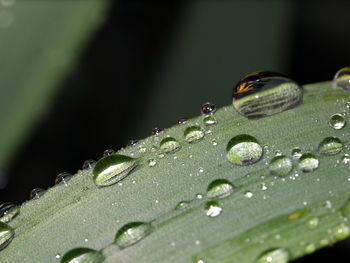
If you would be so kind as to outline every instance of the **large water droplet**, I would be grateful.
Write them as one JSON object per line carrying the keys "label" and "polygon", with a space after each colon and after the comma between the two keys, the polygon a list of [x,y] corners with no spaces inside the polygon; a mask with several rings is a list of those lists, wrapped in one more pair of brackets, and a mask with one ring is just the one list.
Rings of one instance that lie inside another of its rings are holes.
{"label": "large water droplet", "polygon": [[290,255],[289,254],[287,250],[279,248],[280,249],[277,249],[269,250],[261,254],[255,263],[287,263],[289,260]]}
{"label": "large water droplet", "polygon": [[319,148],[318,148],[320,153],[327,156],[334,155],[338,153],[343,149],[343,145],[342,141],[338,138],[334,137],[327,137],[319,144]]}
{"label": "large water droplet", "polygon": [[0,205],[0,221],[4,223],[8,223],[9,222],[18,215],[20,211],[20,207],[13,204],[14,203],[7,202]]}
{"label": "large water droplet", "polygon": [[244,135],[239,135],[232,138],[229,142],[226,149],[227,151],[227,157],[230,162],[234,164],[243,166],[252,164],[260,160],[263,154],[263,150],[258,141],[253,137],[249,135],[243,134]]}
{"label": "large water droplet", "polygon": [[57,185],[60,184],[67,185],[67,183],[72,177],[73,176],[69,173],[65,172],[58,174],[55,180],[55,184]]}
{"label": "large water droplet", "polygon": [[153,227],[150,223],[140,222],[135,222],[127,224],[120,229],[118,231],[115,238],[115,242],[121,249],[127,247],[136,243],[148,235],[153,231]]}
{"label": "large water droplet", "polygon": [[137,166],[138,162],[133,158],[127,156],[116,154],[111,154],[113,155],[106,156],[99,160],[96,164],[93,169],[93,177],[94,183],[98,186],[106,186],[111,185],[123,179]]}
{"label": "large water droplet", "polygon": [[60,262],[63,263],[99,263],[103,262],[105,258],[101,252],[88,248],[76,248],[67,252],[62,258]]}
{"label": "large water droplet", "polygon": [[210,198],[220,199],[225,198],[232,194],[235,189],[232,183],[224,179],[219,179],[215,180],[208,185],[207,192],[207,197]]}
{"label": "large water droplet", "polygon": [[281,155],[282,156],[277,156],[272,159],[270,163],[270,167],[269,167],[271,174],[279,176],[284,176],[288,175],[291,171],[293,167],[292,160],[285,156]]}
{"label": "large water droplet", "polygon": [[299,169],[303,171],[304,172],[311,172],[317,169],[319,165],[319,161],[315,155],[311,153],[303,153],[299,160]]}
{"label": "large water droplet", "polygon": [[302,102],[303,92],[302,88],[292,80],[282,74],[266,71],[264,72],[255,72],[247,75],[237,83],[233,91],[233,105],[238,112],[248,118],[259,118],[281,112],[295,107]]}
{"label": "large water droplet", "polygon": [[333,115],[330,117],[329,124],[331,128],[332,126],[332,128],[337,130],[341,129],[346,126],[346,121],[344,117],[340,114],[338,113]]}
{"label": "large water droplet", "polygon": [[30,199],[34,199],[32,200],[39,199],[41,197],[45,194],[46,190],[45,190],[41,188],[34,188],[30,193]]}
{"label": "large water droplet", "polygon": [[0,222],[0,250],[6,247],[12,240],[14,236],[14,232],[13,228],[6,224],[7,223]]}
{"label": "large water droplet", "polygon": [[160,143],[160,148],[162,152],[167,153],[172,153],[178,151],[181,147],[178,141],[174,138],[170,137],[165,137]]}
{"label": "large water droplet", "polygon": [[345,90],[350,90],[350,67],[345,67],[341,69],[335,74],[333,82],[334,86],[337,87],[341,88]]}
{"label": "large water droplet", "polygon": [[204,115],[208,115],[214,113],[216,110],[216,105],[212,103],[208,102],[204,103],[201,107],[201,114]]}
{"label": "large water droplet", "polygon": [[184,132],[184,135],[185,139],[188,143],[192,143],[196,142],[200,140],[204,137],[204,133],[201,127],[197,126],[190,126],[192,127],[187,127]]}

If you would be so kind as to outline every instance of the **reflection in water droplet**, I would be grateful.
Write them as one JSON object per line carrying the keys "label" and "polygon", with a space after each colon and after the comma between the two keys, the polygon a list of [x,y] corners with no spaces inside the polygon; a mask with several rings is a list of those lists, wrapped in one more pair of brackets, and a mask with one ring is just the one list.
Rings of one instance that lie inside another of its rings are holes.
{"label": "reflection in water droplet", "polygon": [[197,142],[203,138],[204,137],[204,133],[200,126],[192,126],[185,129],[184,134],[185,139],[188,143],[192,143]]}
{"label": "reflection in water droplet", "polygon": [[329,124],[331,128],[332,126],[332,128],[337,130],[341,129],[346,126],[346,121],[344,117],[340,114],[338,113],[333,115],[330,117]]}
{"label": "reflection in water droplet", "polygon": [[67,252],[62,258],[60,262],[63,263],[99,263],[103,262],[105,258],[101,252],[88,248],[76,248]]}
{"label": "reflection in water droplet", "polygon": [[232,97],[233,105],[238,112],[248,118],[255,119],[281,112],[295,107],[302,102],[303,92],[302,88],[292,80],[282,74],[266,71],[264,72],[255,72],[247,75],[242,79],[238,83],[234,88]]}
{"label": "reflection in water droplet", "polygon": [[292,158],[295,159],[299,159],[301,157],[302,153],[301,149],[299,148],[294,148],[292,151]]}
{"label": "reflection in water droplet", "polygon": [[14,236],[14,232],[13,228],[6,224],[7,223],[0,222],[0,250],[4,249],[12,240]]}
{"label": "reflection in water droplet", "polygon": [[106,156],[99,160],[96,164],[93,169],[93,179],[94,183],[98,186],[106,186],[111,185],[121,180],[127,176],[137,166],[138,162],[133,158],[127,156],[116,154],[111,154],[113,155]]}
{"label": "reflection in water droplet", "polygon": [[288,175],[291,171],[293,167],[293,165],[291,159],[290,159],[285,156],[281,155],[282,156],[277,156],[272,159],[270,163],[270,167],[269,167],[271,174],[279,176],[284,176]]}
{"label": "reflection in water droplet", "polygon": [[121,249],[127,247],[136,243],[148,235],[153,231],[153,227],[150,223],[140,222],[134,222],[128,224],[124,226],[119,230],[118,231],[115,238],[115,242]]}
{"label": "reflection in water droplet", "polygon": [[310,153],[303,153],[299,160],[299,169],[303,171],[304,172],[311,172],[315,170],[319,167],[319,161],[314,154]]}
{"label": "reflection in water droplet", "polygon": [[289,260],[290,255],[289,254],[287,250],[279,248],[280,249],[277,249],[269,250],[261,254],[255,263],[287,263]]}
{"label": "reflection in water droplet", "polygon": [[188,207],[190,203],[189,201],[182,201],[180,202],[176,205],[175,210],[179,210],[184,209]]}
{"label": "reflection in water droplet", "polygon": [[211,102],[208,102],[204,103],[201,107],[201,114],[203,115],[207,115],[212,114],[216,111],[216,107],[215,104],[209,103]]}
{"label": "reflection in water droplet", "polygon": [[82,168],[84,169],[82,170],[87,170],[93,168],[94,164],[95,166],[96,161],[92,159],[90,159],[86,160],[83,164]]}
{"label": "reflection in water droplet", "polygon": [[217,122],[216,118],[212,115],[208,115],[210,116],[205,116],[207,117],[203,118],[203,122],[206,126],[210,126],[216,124]]}
{"label": "reflection in water droplet", "polygon": [[224,179],[217,179],[210,183],[207,189],[207,197],[210,198],[220,199],[225,198],[232,194],[233,193],[235,189],[233,185],[228,181]]}
{"label": "reflection in water droplet", "polygon": [[14,203],[7,202],[0,205],[0,222],[7,223],[9,222],[13,219],[18,215],[20,211],[20,207],[13,204]]}
{"label": "reflection in water droplet", "polygon": [[165,137],[160,143],[160,150],[165,153],[172,153],[178,151],[181,147],[178,141],[174,138],[170,137]]}
{"label": "reflection in water droplet", "polygon": [[249,135],[243,134],[244,135],[239,135],[232,138],[229,142],[226,149],[227,151],[227,157],[230,162],[237,165],[241,166],[248,165],[258,162],[261,158],[263,154],[263,150],[258,141],[253,137]]}
{"label": "reflection in water droplet", "polygon": [[205,203],[205,212],[208,217],[215,217],[221,214],[222,210],[222,208],[218,202],[216,201],[209,201]]}
{"label": "reflection in water droplet", "polygon": [[345,90],[350,90],[350,67],[345,67],[341,69],[335,74],[333,81],[333,86],[341,88]]}
{"label": "reflection in water droplet", "polygon": [[65,172],[58,174],[55,180],[55,185],[62,184],[66,185],[67,187],[67,183],[72,177],[73,176],[69,173]]}
{"label": "reflection in water droplet", "polygon": [[107,156],[115,153],[116,152],[112,149],[107,149],[103,152],[103,156]]}
{"label": "reflection in water droplet", "polygon": [[338,138],[334,137],[327,137],[319,144],[319,148],[318,148],[320,153],[327,156],[334,155],[338,153],[343,149],[343,145],[342,141]]}
{"label": "reflection in water droplet", "polygon": [[30,193],[30,199],[35,200],[35,199],[39,199],[41,197],[45,194],[46,190],[45,190],[41,188],[34,188]]}

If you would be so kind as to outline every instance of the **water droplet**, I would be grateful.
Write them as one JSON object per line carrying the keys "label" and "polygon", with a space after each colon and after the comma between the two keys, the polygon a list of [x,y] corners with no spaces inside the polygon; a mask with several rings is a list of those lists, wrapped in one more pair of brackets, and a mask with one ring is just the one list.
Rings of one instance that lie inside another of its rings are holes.
{"label": "water droplet", "polygon": [[294,148],[292,151],[292,158],[294,159],[298,159],[302,156],[302,152],[300,148]]}
{"label": "water droplet", "polygon": [[216,105],[209,102],[204,103],[201,107],[201,113],[202,115],[206,115],[213,114],[216,110]]}
{"label": "water droplet", "polygon": [[127,146],[133,146],[137,145],[139,141],[137,140],[130,140],[127,144]]}
{"label": "water droplet", "polygon": [[333,137],[327,137],[319,144],[319,148],[318,148],[320,153],[327,156],[338,154],[343,148],[343,144],[341,140],[339,138]]}
{"label": "water droplet", "polygon": [[94,183],[98,186],[106,186],[111,185],[123,179],[136,167],[138,163],[135,159],[128,156],[121,155],[117,154],[111,154],[113,155],[106,156],[99,160],[94,167],[93,172],[93,177]]}
{"label": "water droplet", "polygon": [[175,210],[180,210],[184,209],[188,207],[190,203],[189,201],[182,201],[180,202],[176,205]]}
{"label": "water droplet", "polygon": [[148,162],[148,166],[150,167],[154,167],[157,163],[158,162],[154,159],[149,159]]}
{"label": "water droplet", "polygon": [[311,243],[312,244],[308,244],[305,248],[305,253],[307,254],[311,254],[315,252],[316,248],[316,247],[315,245]]}
{"label": "water droplet", "polygon": [[310,153],[303,153],[299,160],[299,169],[303,171],[304,172],[311,172],[315,170],[319,167],[319,161],[314,154]]}
{"label": "water droplet", "polygon": [[270,167],[269,167],[271,174],[279,176],[284,176],[288,175],[291,171],[293,167],[292,161],[288,157],[281,155],[282,156],[277,156],[272,159],[270,163]]}
{"label": "water droplet", "polygon": [[218,202],[216,201],[207,201],[205,205],[205,212],[208,217],[215,217],[221,214],[222,210],[222,208]]}
{"label": "water droplet", "polygon": [[185,139],[188,143],[192,143],[197,142],[203,138],[204,137],[204,133],[201,127],[197,126],[192,126],[185,129],[184,134]]}
{"label": "water droplet", "polygon": [[350,155],[348,154],[344,154],[344,155],[341,160],[342,163],[345,164],[349,165],[350,163]]}
{"label": "water droplet", "polygon": [[203,118],[203,123],[207,126],[215,125],[217,122],[216,118],[212,115],[210,115]]}
{"label": "water droplet", "polygon": [[188,119],[187,118],[184,118],[180,119],[176,122],[179,124],[183,124],[187,123]]}
{"label": "water droplet", "polygon": [[289,254],[287,250],[279,248],[275,249],[269,250],[261,254],[255,263],[287,263],[289,260],[290,255]]}
{"label": "water droplet", "polygon": [[152,130],[151,135],[158,135],[165,129],[156,127]]}
{"label": "water droplet", "polygon": [[135,223],[130,223],[124,226],[119,230],[118,231],[115,238],[115,242],[121,249],[132,245],[136,243],[148,235],[153,231],[153,227],[150,223],[140,222],[133,222]]}
{"label": "water droplet", "polygon": [[178,141],[174,138],[170,137],[165,137],[160,143],[160,148],[162,152],[167,153],[172,153],[178,151],[181,147]]}
{"label": "water droplet", "polygon": [[346,102],[345,104],[345,108],[348,109],[350,109],[350,102]]}
{"label": "water droplet", "polygon": [[93,168],[94,164],[95,166],[96,161],[92,159],[90,159],[86,160],[83,164],[82,168],[84,169],[82,170],[87,170]]}
{"label": "water droplet", "polygon": [[45,190],[41,188],[34,188],[30,193],[30,199],[35,200],[35,199],[39,199],[41,197],[45,194],[46,190]]}
{"label": "water droplet", "polygon": [[340,224],[334,228],[332,232],[333,236],[334,237],[336,241],[338,241],[342,240],[346,238],[350,235],[350,228],[346,225],[344,224]]}
{"label": "water droplet", "polygon": [[310,218],[307,222],[307,226],[311,229],[313,229],[317,228],[317,227],[319,223],[319,219],[316,217],[312,217],[314,218]]}
{"label": "water droplet", "polygon": [[10,202],[7,202],[0,205],[0,222],[7,223],[11,221],[13,219],[18,215],[20,211],[20,207],[15,205],[14,204]]}
{"label": "water droplet", "polygon": [[217,179],[210,183],[207,189],[207,197],[210,198],[220,199],[225,198],[232,194],[235,189],[233,185],[228,181],[224,179]]}
{"label": "water droplet", "polygon": [[73,176],[69,173],[65,172],[58,174],[55,180],[55,185],[62,184],[66,185],[67,187],[67,183],[72,177]]}
{"label": "water droplet", "polygon": [[212,139],[212,144],[213,146],[217,146],[218,144],[218,142],[214,139],[213,141]]}
{"label": "water droplet", "polygon": [[338,113],[333,115],[330,117],[329,124],[331,128],[332,126],[332,128],[337,130],[341,129],[346,125],[346,121],[342,115]]}
{"label": "water droplet", "polygon": [[112,149],[107,149],[103,152],[103,156],[107,156],[115,153],[116,152]]}
{"label": "water droplet", "polygon": [[233,102],[233,105],[238,112],[248,118],[255,119],[281,112],[295,107],[302,102],[303,92],[302,88],[292,80],[282,74],[266,71],[264,72],[255,72],[247,75],[237,83],[234,89],[232,98]]}
{"label": "water droplet", "polygon": [[333,81],[334,86],[337,87],[341,88],[345,90],[350,90],[350,67],[345,67],[336,72]]}
{"label": "water droplet", "polygon": [[62,263],[99,263],[103,262],[105,258],[101,252],[88,248],[76,248],[69,251],[62,257],[61,262]]}
{"label": "water droplet", "polygon": [[196,193],[196,198],[198,199],[202,199],[203,198],[202,194],[198,193],[197,195]]}
{"label": "water droplet", "polygon": [[57,253],[55,256],[56,259],[60,259],[61,258],[61,254]]}
{"label": "water droplet", "polygon": [[263,154],[263,149],[255,138],[249,135],[243,134],[244,135],[239,135],[232,138],[229,142],[227,146],[227,157],[230,162],[234,164],[243,166],[244,165],[249,165],[258,162],[261,158]]}
{"label": "water droplet", "polygon": [[246,191],[244,194],[244,196],[248,198],[252,198],[253,197],[253,193],[249,191]]}
{"label": "water droplet", "polygon": [[14,232],[13,228],[6,224],[7,223],[0,222],[0,250],[4,249],[12,240],[14,236]]}

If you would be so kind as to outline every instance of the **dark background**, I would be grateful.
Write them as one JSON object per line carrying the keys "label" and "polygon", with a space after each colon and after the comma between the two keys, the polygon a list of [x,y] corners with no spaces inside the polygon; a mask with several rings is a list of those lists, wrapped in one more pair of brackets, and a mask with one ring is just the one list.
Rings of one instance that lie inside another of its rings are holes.
{"label": "dark background", "polygon": [[[350,57],[348,50],[350,43],[350,1],[168,1],[160,2],[117,0],[110,10],[107,21],[92,38],[80,58],[78,65],[60,85],[57,94],[34,131],[6,171],[7,182],[0,191],[0,200],[20,203],[27,199],[31,189],[38,187],[46,188],[52,185],[57,174],[64,171],[73,173],[82,166],[85,159],[98,159],[106,148],[117,149],[126,145],[129,140],[147,137],[154,127],[169,127],[182,117],[192,117],[199,114],[200,105],[209,99],[220,107],[229,104],[232,87],[244,74],[260,70],[273,70],[290,76],[301,84],[330,80],[338,69],[349,65]],[[344,242],[302,259],[297,262],[350,262],[350,255]]]}

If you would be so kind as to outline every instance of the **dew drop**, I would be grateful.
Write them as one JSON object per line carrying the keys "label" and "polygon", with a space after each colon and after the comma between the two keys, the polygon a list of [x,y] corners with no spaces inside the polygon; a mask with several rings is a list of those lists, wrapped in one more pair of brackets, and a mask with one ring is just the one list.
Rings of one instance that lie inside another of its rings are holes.
{"label": "dew drop", "polygon": [[188,143],[192,143],[197,142],[203,138],[204,137],[204,133],[201,127],[197,126],[192,126],[185,129],[184,134],[185,139]]}
{"label": "dew drop", "polygon": [[188,201],[182,201],[180,202],[176,205],[175,210],[180,210],[185,209],[189,206],[190,202]]}
{"label": "dew drop", "polygon": [[127,176],[138,164],[138,163],[135,159],[128,156],[116,154],[111,154],[113,155],[106,156],[99,160],[96,164],[93,169],[93,179],[94,183],[98,186],[106,186],[111,185],[118,182]]}
{"label": "dew drop", "polygon": [[162,128],[156,127],[152,130],[151,135],[158,135],[165,129]]}
{"label": "dew drop", "polygon": [[88,248],[76,248],[67,252],[62,258],[60,262],[63,263],[99,263],[103,262],[105,258],[101,252]]}
{"label": "dew drop", "polygon": [[285,156],[281,155],[282,156],[277,156],[272,159],[270,163],[270,167],[269,167],[271,174],[278,176],[284,176],[288,175],[291,171],[293,167],[292,160]]}
{"label": "dew drop", "polygon": [[127,146],[133,146],[137,145],[139,141],[137,140],[130,140],[127,144]]}
{"label": "dew drop", "polygon": [[90,159],[86,160],[83,164],[82,168],[84,169],[82,170],[87,170],[93,168],[94,164],[95,166],[96,161],[92,159]]}
{"label": "dew drop", "polygon": [[298,159],[302,156],[302,152],[300,148],[294,148],[292,151],[292,158],[294,159]]}
{"label": "dew drop", "polygon": [[116,152],[112,149],[107,149],[103,152],[103,156],[107,156],[115,153]]}
{"label": "dew drop", "polygon": [[350,67],[343,67],[345,68],[341,68],[335,75],[333,81],[334,86],[337,87],[341,88],[345,90],[350,90]]}
{"label": "dew drop", "polygon": [[348,165],[350,164],[350,155],[348,154],[344,154],[344,155],[341,160],[342,163]]}
{"label": "dew drop", "polygon": [[62,184],[67,186],[67,182],[72,178],[72,175],[70,173],[64,172],[59,174],[58,174],[55,180],[55,185],[57,185]]}
{"label": "dew drop", "polygon": [[335,240],[338,241],[342,240],[346,238],[350,235],[350,229],[347,225],[343,224],[340,224],[333,229],[332,233]]}
{"label": "dew drop", "polygon": [[226,148],[227,152],[227,157],[230,162],[236,165],[244,166],[252,164],[258,162],[261,158],[263,154],[263,149],[255,138],[249,135],[243,134],[234,137],[230,140]]}
{"label": "dew drop", "polygon": [[205,203],[205,213],[207,216],[212,218],[217,216],[221,214],[222,210],[222,208],[218,201],[209,201]]}
{"label": "dew drop", "polygon": [[307,225],[310,229],[314,229],[317,228],[317,227],[319,223],[319,219],[316,217],[312,218],[311,218],[307,221]]}
{"label": "dew drop", "polygon": [[225,198],[229,196],[233,193],[235,189],[233,185],[228,181],[224,179],[217,179],[210,183],[207,189],[207,197],[213,199],[220,199]]}
{"label": "dew drop", "polygon": [[299,169],[307,173],[307,172],[311,172],[315,170],[319,167],[319,161],[315,155],[311,153],[303,153],[299,160]]}
{"label": "dew drop", "polygon": [[176,122],[179,124],[183,124],[187,123],[188,119],[187,118],[184,118],[180,119]]}
{"label": "dew drop", "polygon": [[0,205],[0,222],[7,223],[11,221],[13,219],[18,215],[20,211],[20,207],[15,205],[14,204],[10,202],[7,202]]}
{"label": "dew drop", "polygon": [[248,198],[252,198],[253,197],[253,193],[249,191],[246,191],[244,194],[245,197]]}
{"label": "dew drop", "polygon": [[115,243],[122,249],[126,247],[130,246],[136,243],[148,235],[153,231],[153,227],[150,223],[140,222],[134,222],[128,224],[124,226],[120,229],[118,231],[115,238]]}
{"label": "dew drop", "polygon": [[341,129],[346,126],[346,121],[342,115],[338,113],[333,115],[330,118],[329,123],[330,127],[337,130]]}
{"label": "dew drop", "polygon": [[216,118],[212,115],[210,115],[203,118],[203,123],[207,126],[215,125],[217,122]]}
{"label": "dew drop", "polygon": [[255,72],[247,75],[238,82],[233,91],[232,102],[233,100],[233,105],[238,112],[248,118],[255,119],[281,112],[295,107],[302,102],[303,92],[302,88],[296,83],[294,81],[283,75],[278,73],[267,71],[262,72]]}
{"label": "dew drop", "polygon": [[55,256],[56,259],[60,259],[61,258],[61,254],[57,253]]}
{"label": "dew drop", "polygon": [[41,197],[45,194],[46,190],[45,190],[41,188],[34,188],[30,193],[30,199],[35,200],[40,198]]}
{"label": "dew drop", "polygon": [[213,146],[217,146],[218,144],[217,140],[213,139],[215,140],[211,140],[213,141],[211,142]]}
{"label": "dew drop", "polygon": [[150,167],[154,167],[157,163],[158,162],[154,159],[149,159],[148,162],[148,166]]}
{"label": "dew drop", "polygon": [[335,137],[327,137],[319,144],[319,148],[318,149],[321,154],[328,156],[338,154],[343,148],[343,144],[341,140],[339,138]]}
{"label": "dew drop", "polygon": [[178,151],[181,147],[178,141],[174,138],[170,137],[165,137],[160,143],[160,150],[165,153],[172,153]]}
{"label": "dew drop", "polygon": [[312,244],[308,244],[305,248],[305,253],[307,254],[311,254],[315,252],[316,248],[316,247],[315,245],[311,243]]}
{"label": "dew drop", "polygon": [[278,248],[279,249],[275,249],[269,250],[261,254],[255,263],[287,263],[289,260],[290,255],[289,255],[288,251],[284,249]]}
{"label": "dew drop", "polygon": [[216,105],[212,103],[208,102],[204,103],[201,107],[201,113],[202,115],[206,115],[213,114],[216,110]]}
{"label": "dew drop", "polygon": [[4,249],[12,240],[14,237],[14,232],[13,228],[6,224],[7,223],[0,222],[0,250]]}

